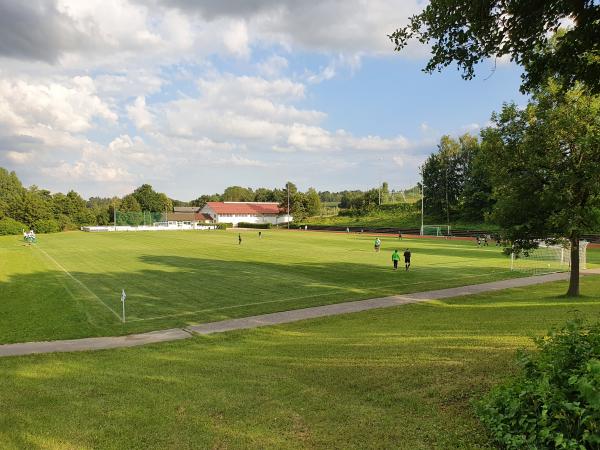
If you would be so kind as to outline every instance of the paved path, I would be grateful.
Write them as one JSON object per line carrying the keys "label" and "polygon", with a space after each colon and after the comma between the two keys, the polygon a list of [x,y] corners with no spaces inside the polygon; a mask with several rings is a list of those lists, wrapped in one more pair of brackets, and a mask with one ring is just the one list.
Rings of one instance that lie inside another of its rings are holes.
{"label": "paved path", "polygon": [[[0,345],[0,357],[43,353],[84,351],[137,346],[154,343],[179,340],[189,338],[194,334],[205,335],[214,333],[288,323],[302,320],[390,307],[436,299],[441,299],[487,292],[510,288],[521,287],[568,279],[569,273],[556,273],[532,277],[512,279],[467,286],[384,297],[294,310],[202,324],[181,329],[172,329],[122,336],[89,338],[57,341],[35,342]],[[600,269],[583,270],[583,274],[600,274]]]}

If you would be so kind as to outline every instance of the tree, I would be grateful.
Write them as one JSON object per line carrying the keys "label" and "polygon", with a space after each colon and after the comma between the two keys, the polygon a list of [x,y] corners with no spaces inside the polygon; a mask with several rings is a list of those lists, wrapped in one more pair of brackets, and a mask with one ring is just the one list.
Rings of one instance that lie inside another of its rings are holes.
{"label": "tree", "polygon": [[318,192],[313,188],[309,188],[306,194],[306,211],[309,216],[315,216],[321,213],[321,202]]}
{"label": "tree", "polygon": [[21,203],[25,190],[15,172],[9,172],[5,169],[0,167],[0,218],[7,216],[13,217]]}
{"label": "tree", "polygon": [[222,201],[222,196],[219,194],[215,194],[211,195],[202,195],[196,199],[190,202],[190,206],[194,206],[196,207],[203,208],[206,204],[207,202],[218,201]]}
{"label": "tree", "polygon": [[495,202],[491,218],[505,229],[506,237],[513,241],[515,250],[535,248],[537,239],[557,240],[567,237],[571,250],[571,274],[567,295],[579,296],[579,240],[584,232],[600,226],[600,122],[600,97],[588,95],[579,87],[564,93],[556,83],[550,83],[547,87],[536,92],[532,100],[525,109],[520,109],[514,104],[505,105],[500,113],[492,116],[493,126],[482,133],[484,150],[487,154]]}
{"label": "tree", "polygon": [[273,190],[265,188],[259,188],[255,190],[254,195],[254,201],[259,202],[271,202],[276,201],[275,197],[274,196]]}
{"label": "tree", "polygon": [[238,186],[231,186],[226,188],[223,194],[223,201],[244,202],[250,202],[254,200],[254,194],[251,188],[245,188]]}
{"label": "tree", "polygon": [[[529,91],[535,87],[544,85],[549,76],[558,76],[564,89],[574,87],[577,81],[582,82],[594,93],[600,93],[600,3],[596,0],[478,0],[432,0],[421,13],[410,17],[408,26],[398,29],[389,36],[398,52],[404,49],[413,37],[422,43],[432,43],[432,56],[423,71],[430,73],[456,63],[463,72],[463,78],[470,79],[474,77],[476,65],[486,59],[507,56],[524,67],[522,90]],[[571,20],[573,25],[560,33],[554,34],[565,20]]]}
{"label": "tree", "polygon": [[34,185],[25,191],[19,208],[15,213],[13,218],[31,226],[38,221],[43,221],[52,220],[54,215],[52,197],[49,191],[40,189]]}
{"label": "tree", "polygon": [[141,212],[142,210],[141,206],[136,198],[133,194],[129,194],[123,198],[119,206],[119,210],[123,212]]}

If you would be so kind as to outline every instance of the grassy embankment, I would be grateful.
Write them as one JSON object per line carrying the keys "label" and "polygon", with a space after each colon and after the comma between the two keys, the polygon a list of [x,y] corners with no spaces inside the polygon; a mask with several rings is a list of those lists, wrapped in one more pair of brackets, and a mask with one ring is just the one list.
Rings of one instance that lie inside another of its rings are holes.
{"label": "grassy embankment", "polygon": [[[348,227],[400,228],[405,229],[420,228],[421,224],[421,213],[417,206],[412,204],[385,204],[365,214],[349,215],[347,211],[339,215],[312,217],[307,219],[302,222],[307,224]],[[496,225],[484,223],[472,223],[464,221],[451,221],[451,228],[457,230],[482,230],[489,231],[497,229]],[[424,224],[444,224],[446,220],[437,218],[425,217]]]}

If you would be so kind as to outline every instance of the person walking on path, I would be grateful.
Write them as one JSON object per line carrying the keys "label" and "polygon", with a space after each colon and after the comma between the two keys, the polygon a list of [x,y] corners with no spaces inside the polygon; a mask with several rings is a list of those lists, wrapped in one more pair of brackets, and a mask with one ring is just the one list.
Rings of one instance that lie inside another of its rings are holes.
{"label": "person walking on path", "polygon": [[407,271],[409,270],[411,263],[411,253],[409,249],[407,248],[404,253],[405,269]]}
{"label": "person walking on path", "polygon": [[239,245],[241,245],[242,241],[241,233],[239,233],[238,236]]}
{"label": "person walking on path", "polygon": [[398,233],[398,236],[399,240],[402,240],[402,234],[400,230]]}
{"label": "person walking on path", "polygon": [[374,246],[375,252],[380,252],[381,242],[381,240],[377,237],[374,242]]}
{"label": "person walking on path", "polygon": [[392,253],[392,258],[394,270],[397,270],[398,266],[398,263],[400,259],[400,255],[397,249]]}

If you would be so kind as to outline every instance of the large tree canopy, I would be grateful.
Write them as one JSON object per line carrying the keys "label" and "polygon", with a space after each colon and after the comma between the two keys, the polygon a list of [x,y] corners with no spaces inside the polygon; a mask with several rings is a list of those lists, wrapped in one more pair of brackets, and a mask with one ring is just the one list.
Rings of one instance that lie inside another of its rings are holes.
{"label": "large tree canopy", "polygon": [[[432,56],[424,70],[429,73],[456,63],[463,72],[463,78],[470,79],[475,75],[475,66],[483,60],[508,55],[514,61],[524,67],[522,90],[528,91],[545,83],[550,76],[558,77],[565,88],[573,87],[577,81],[582,82],[594,93],[600,93],[600,2],[596,0],[431,0],[429,4],[421,13],[411,17],[408,25],[397,30],[389,36],[398,51],[402,50],[412,38],[416,39],[423,43],[432,44]],[[566,24],[565,32],[552,35]]]}
{"label": "large tree canopy", "polygon": [[526,108],[520,109],[514,104],[505,105],[501,112],[493,116],[494,126],[483,131],[483,144],[487,156],[495,201],[492,219],[506,230],[507,238],[515,243],[517,248],[531,248],[538,239],[552,239],[569,238],[571,250],[571,275],[569,295],[579,295],[579,260],[578,256],[579,240],[584,232],[596,228],[600,222],[600,96],[587,95],[580,89],[575,89],[563,94],[557,86],[551,84],[547,89],[539,90]]}

